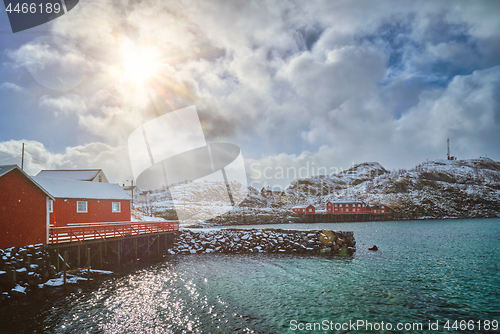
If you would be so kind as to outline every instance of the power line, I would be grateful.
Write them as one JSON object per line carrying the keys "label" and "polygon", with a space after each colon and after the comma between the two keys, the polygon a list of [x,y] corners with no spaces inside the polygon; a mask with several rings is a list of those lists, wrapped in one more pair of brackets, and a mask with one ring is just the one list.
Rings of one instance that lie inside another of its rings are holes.
{"label": "power line", "polygon": [[[52,167],[52,163],[50,163],[46,162],[34,157],[30,154],[27,152],[26,151],[26,155],[33,161],[39,164],[41,164],[47,166]],[[11,156],[10,157],[0,161],[3,161],[14,158],[18,158],[22,156],[20,154],[14,155],[14,154],[3,151],[0,151],[0,153],[7,155]]]}
{"label": "power line", "polygon": [[11,153],[6,152],[4,151],[0,151],[0,153],[1,153],[15,157],[18,157],[20,155],[14,155]]}

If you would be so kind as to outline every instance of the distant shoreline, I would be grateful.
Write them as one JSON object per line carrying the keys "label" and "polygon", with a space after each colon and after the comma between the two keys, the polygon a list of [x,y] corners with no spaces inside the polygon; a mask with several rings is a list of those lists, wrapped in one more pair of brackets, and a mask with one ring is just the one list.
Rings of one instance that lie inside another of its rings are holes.
{"label": "distant shoreline", "polygon": [[182,228],[201,228],[224,227],[238,226],[267,225],[284,225],[291,224],[289,225],[304,224],[308,224],[329,223],[341,224],[348,223],[378,223],[382,222],[419,221],[442,220],[458,220],[481,219],[500,219],[500,217],[449,217],[445,218],[425,217],[420,218],[401,218],[391,219],[380,221],[343,221],[321,222],[309,222],[299,221],[277,222],[254,222],[246,224],[242,224],[239,222],[235,222],[231,224],[203,224],[203,223],[185,226]]}

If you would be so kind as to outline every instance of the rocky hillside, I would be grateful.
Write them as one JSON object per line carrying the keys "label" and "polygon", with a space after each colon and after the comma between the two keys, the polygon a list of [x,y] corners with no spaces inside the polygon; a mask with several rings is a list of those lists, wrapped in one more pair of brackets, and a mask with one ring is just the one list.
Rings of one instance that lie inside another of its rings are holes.
{"label": "rocky hillside", "polygon": [[[418,219],[429,218],[467,218],[500,217],[500,163],[487,158],[465,160],[437,160],[421,164],[409,170],[404,169],[389,171],[376,162],[370,162],[359,164],[339,173],[295,180],[285,191],[286,197],[264,198],[257,189],[250,187],[246,198],[236,209],[218,200],[220,193],[225,191],[220,184],[212,183],[194,186],[188,184],[180,188],[181,206],[194,214],[191,223],[205,225],[259,224],[266,223],[288,223],[300,220],[299,216],[291,212],[291,206],[302,204],[313,204],[318,209],[324,209],[326,202],[341,200],[361,200],[371,204],[385,204],[396,218]],[[138,205],[136,210],[152,216],[168,219],[177,219],[171,196],[168,191],[159,191],[152,194],[150,203]],[[215,212],[218,216],[207,220],[203,217],[215,216]]]}
{"label": "rocky hillside", "polygon": [[322,208],[327,201],[352,199],[357,200],[362,200],[371,204],[385,204],[392,210],[395,217],[408,218],[451,218],[500,217],[500,163],[487,158],[464,160],[438,160],[421,164],[409,170],[404,169],[392,171],[388,171],[377,163],[365,163],[354,166],[350,169],[338,174],[295,180],[286,191],[296,202],[313,204]]}
{"label": "rocky hillside", "polygon": [[[239,190],[245,199],[236,207],[232,207],[227,201],[227,192],[225,184],[210,182],[199,183],[188,183],[177,186],[177,205],[186,213],[192,214],[191,218],[182,220],[188,225],[223,225],[244,224],[277,223],[293,221],[295,215],[287,210],[279,200],[277,204],[274,199],[268,200],[262,196],[259,191],[252,187],[247,188],[239,184]],[[178,219],[171,193],[167,190],[159,190],[152,193],[147,203],[136,203],[134,213],[134,220],[152,220],[156,218],[171,220]]]}

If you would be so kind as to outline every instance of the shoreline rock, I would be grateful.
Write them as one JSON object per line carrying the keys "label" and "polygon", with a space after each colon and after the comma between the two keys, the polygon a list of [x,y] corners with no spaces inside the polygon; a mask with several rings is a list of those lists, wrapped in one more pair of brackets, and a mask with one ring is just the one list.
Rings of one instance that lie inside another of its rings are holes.
{"label": "shoreline rock", "polygon": [[40,288],[40,285],[56,275],[56,270],[54,266],[50,264],[50,256],[43,244],[20,247],[13,247],[4,249],[0,249],[0,300],[7,299],[11,297],[23,297],[26,293]]}
{"label": "shoreline rock", "polygon": [[353,232],[346,231],[308,230],[309,231],[274,229],[219,229],[221,230],[198,231],[182,230],[176,239],[172,248],[167,251],[170,255],[181,254],[222,253],[318,253],[341,254],[352,254],[356,250]]}

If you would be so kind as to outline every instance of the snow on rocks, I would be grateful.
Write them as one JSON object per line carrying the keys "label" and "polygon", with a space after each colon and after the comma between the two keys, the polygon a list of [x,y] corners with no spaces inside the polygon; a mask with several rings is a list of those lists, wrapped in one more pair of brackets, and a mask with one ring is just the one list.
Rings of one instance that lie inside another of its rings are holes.
{"label": "snow on rocks", "polygon": [[49,278],[53,278],[56,272],[54,266],[50,265],[50,257],[44,245],[41,244],[37,245],[31,245],[23,247],[13,247],[4,249],[0,249],[0,299],[9,298],[12,296],[19,297],[24,295],[29,291],[38,288],[42,283],[46,282]]}
{"label": "snow on rocks", "polygon": [[[249,230],[235,229],[223,229],[212,231],[200,231],[184,230],[180,232],[172,248],[168,250],[168,254],[227,253],[305,253],[311,252],[315,253],[352,254],[355,250],[355,240],[352,232],[334,231],[328,231],[328,232],[316,230],[308,231],[273,229],[253,229]],[[328,238],[324,237],[328,234]]]}

